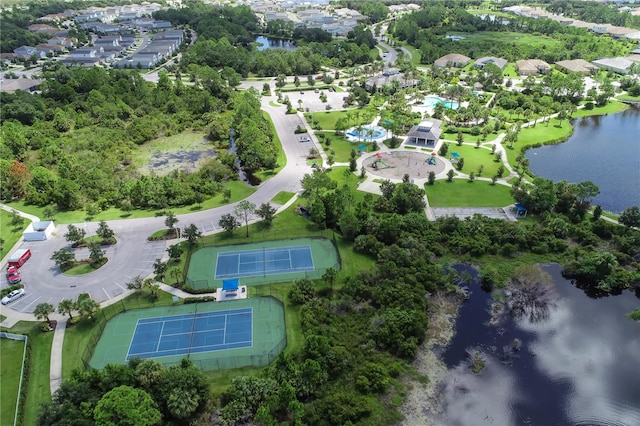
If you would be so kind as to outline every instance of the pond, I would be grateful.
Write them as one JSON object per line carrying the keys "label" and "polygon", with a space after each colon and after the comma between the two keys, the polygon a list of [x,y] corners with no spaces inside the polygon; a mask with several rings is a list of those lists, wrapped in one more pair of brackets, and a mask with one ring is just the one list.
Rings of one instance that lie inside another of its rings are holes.
{"label": "pond", "polygon": [[[640,300],[630,292],[598,299],[591,298],[561,276],[561,266],[553,264],[542,267],[551,277],[553,298],[546,318],[533,322],[527,318],[516,320],[507,313],[491,315],[493,297],[480,288],[475,271],[467,266],[456,266],[459,272],[465,271],[473,277],[469,287],[471,296],[460,308],[456,324],[456,333],[449,345],[443,350],[442,357],[450,372],[442,384],[441,397],[445,407],[445,425],[597,425],[636,426],[640,424],[640,372],[638,357],[640,353],[640,324],[624,317],[640,305]],[[484,369],[477,375],[470,373],[467,352],[468,348],[477,348],[485,354],[486,362]]]}
{"label": "pond", "polygon": [[530,169],[535,175],[557,181],[581,182],[590,180],[600,188],[600,194],[593,200],[593,204],[600,204],[605,210],[618,213],[631,206],[640,206],[640,191],[638,187],[640,181],[640,108],[632,107],[622,112],[603,116],[582,117],[573,121],[574,133],[566,142],[555,145],[549,145],[527,151],[525,156],[530,160]]}
{"label": "pond", "polygon": [[288,50],[296,50],[297,48],[295,42],[288,40],[263,36],[257,36],[255,42],[258,44],[256,48],[260,51],[263,51],[267,49],[273,49],[278,48]]}

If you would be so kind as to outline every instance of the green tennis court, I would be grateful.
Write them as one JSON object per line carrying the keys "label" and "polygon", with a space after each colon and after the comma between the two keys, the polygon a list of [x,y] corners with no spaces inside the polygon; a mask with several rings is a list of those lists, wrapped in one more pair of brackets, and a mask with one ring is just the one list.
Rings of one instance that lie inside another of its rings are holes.
{"label": "green tennis court", "polygon": [[186,279],[187,285],[193,289],[200,290],[212,289],[222,286],[222,280],[232,278],[238,278],[241,285],[258,285],[267,283],[284,282],[306,277],[313,279],[321,278],[327,268],[339,269],[338,254],[332,242],[325,238],[298,238],[284,240],[266,241],[258,243],[205,247],[194,252],[191,256]]}
{"label": "green tennis court", "polygon": [[91,367],[101,369],[109,363],[123,364],[133,358],[151,358],[167,366],[179,363],[182,358],[188,358],[203,370],[213,370],[268,365],[287,346],[283,304],[270,296],[222,302],[211,302],[133,310],[122,312],[107,322],[90,361]]}

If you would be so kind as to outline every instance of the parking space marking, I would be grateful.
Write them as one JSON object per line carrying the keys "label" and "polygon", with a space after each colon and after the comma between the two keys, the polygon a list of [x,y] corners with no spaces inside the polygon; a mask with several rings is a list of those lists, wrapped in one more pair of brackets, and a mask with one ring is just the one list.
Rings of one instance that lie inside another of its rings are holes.
{"label": "parking space marking", "polygon": [[113,282],[114,284],[124,290],[125,290],[125,288],[121,286],[121,285],[116,282]]}
{"label": "parking space marking", "polygon": [[34,301],[30,303],[22,310],[21,311],[21,312],[25,312],[32,304],[38,301],[41,297],[42,296],[38,296]]}
{"label": "parking space marking", "polygon": [[102,288],[107,297],[107,299],[108,301],[111,297],[104,287]]}

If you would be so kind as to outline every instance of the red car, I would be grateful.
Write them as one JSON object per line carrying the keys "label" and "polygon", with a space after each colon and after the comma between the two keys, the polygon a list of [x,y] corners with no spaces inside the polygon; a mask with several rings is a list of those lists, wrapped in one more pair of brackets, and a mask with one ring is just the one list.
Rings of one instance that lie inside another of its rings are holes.
{"label": "red car", "polygon": [[14,275],[18,273],[18,269],[14,266],[9,266],[6,272],[6,276],[8,277],[12,275]]}
{"label": "red car", "polygon": [[8,277],[8,281],[11,285],[16,284],[21,282],[21,278],[19,274],[17,273],[14,274],[9,276]]}

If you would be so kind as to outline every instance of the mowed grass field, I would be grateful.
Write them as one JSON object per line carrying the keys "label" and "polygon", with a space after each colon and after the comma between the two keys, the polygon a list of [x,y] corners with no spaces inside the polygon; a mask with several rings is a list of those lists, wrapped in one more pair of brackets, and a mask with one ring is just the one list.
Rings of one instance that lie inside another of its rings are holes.
{"label": "mowed grass field", "polygon": [[0,368],[1,383],[0,390],[0,424],[5,425],[12,425],[14,420],[16,405],[18,398],[19,386],[22,362],[24,351],[25,342],[2,338],[0,341],[0,357],[2,361]]}
{"label": "mowed grass field", "polygon": [[503,207],[513,203],[514,201],[510,194],[510,188],[506,186],[497,184],[493,185],[487,181],[478,181],[470,182],[465,179],[455,179],[451,182],[444,180],[438,180],[432,185],[425,184],[426,193],[431,207]]}
{"label": "mowed grass field", "polygon": [[22,236],[22,232],[30,222],[25,218],[24,225],[17,227],[11,226],[12,214],[4,210],[0,210],[0,237],[3,241],[1,250],[0,251],[0,258],[3,258]]}
{"label": "mowed grass field", "polygon": [[456,33],[452,35],[459,35],[465,37],[465,39],[458,42],[461,44],[473,44],[479,42],[484,42],[493,44],[500,43],[509,43],[517,46],[520,45],[524,46],[544,49],[551,48],[562,45],[562,42],[559,41],[544,35],[537,35],[513,32],[484,31],[486,32],[468,33]]}
{"label": "mowed grass field", "polygon": [[448,149],[447,158],[451,158],[452,152],[457,152],[464,160],[464,164],[461,172],[467,174],[473,171],[477,178],[479,167],[483,165],[482,177],[493,177],[497,172],[498,168],[503,162],[495,162],[495,155],[491,153],[491,150],[485,147],[477,148],[475,146],[467,145],[458,146],[457,144],[450,143]]}

